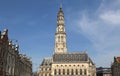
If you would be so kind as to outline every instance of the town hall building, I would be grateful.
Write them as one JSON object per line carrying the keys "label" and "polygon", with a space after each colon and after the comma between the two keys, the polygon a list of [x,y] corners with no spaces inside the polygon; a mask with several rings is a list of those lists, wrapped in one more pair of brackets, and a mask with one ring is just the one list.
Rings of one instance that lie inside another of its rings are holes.
{"label": "town hall building", "polygon": [[61,6],[58,13],[57,18],[57,24],[55,36],[55,45],[54,52],[52,56],[53,57],[44,58],[41,64],[40,63],[39,72],[39,76],[96,76],[96,67],[95,65],[90,58],[86,52],[67,52],[66,35],[65,27],[64,22],[64,14],[62,8],[62,6]]}

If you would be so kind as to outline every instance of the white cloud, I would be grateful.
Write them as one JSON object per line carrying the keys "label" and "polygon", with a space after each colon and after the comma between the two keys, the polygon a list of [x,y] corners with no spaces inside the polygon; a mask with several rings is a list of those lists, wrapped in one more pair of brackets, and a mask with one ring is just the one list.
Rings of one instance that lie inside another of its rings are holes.
{"label": "white cloud", "polygon": [[[120,33],[119,35],[120,29],[120,10],[117,8],[120,7],[118,4],[120,5],[120,1],[119,0],[115,0],[118,2],[114,2],[111,0],[108,2],[103,1],[99,7],[97,11],[95,11],[95,15],[92,15],[97,17],[93,18],[90,18],[89,14],[84,13],[83,11],[82,16],[82,18],[81,16],[81,12],[80,15],[81,18],[77,20],[76,23],[77,21],[77,28],[79,28],[83,35],[84,35],[92,42],[92,46],[93,50],[97,52],[97,53],[94,59],[95,59],[96,64],[100,66],[110,66],[110,65],[112,61],[114,56],[120,56]],[[112,8],[109,8],[110,7]]]}
{"label": "white cloud", "polygon": [[100,17],[102,20],[108,23],[116,25],[120,25],[120,10],[116,10],[118,11],[109,11],[101,14]]}

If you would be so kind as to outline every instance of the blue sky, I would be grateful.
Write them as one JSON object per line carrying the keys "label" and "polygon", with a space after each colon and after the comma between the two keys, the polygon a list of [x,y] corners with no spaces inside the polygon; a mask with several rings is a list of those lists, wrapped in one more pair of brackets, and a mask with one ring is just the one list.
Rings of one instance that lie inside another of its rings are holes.
{"label": "blue sky", "polygon": [[67,36],[67,47],[69,52],[79,52],[86,51],[96,65],[97,67],[102,66],[108,67],[110,66],[114,56],[120,56],[120,33],[119,35],[120,29],[120,0],[0,0],[0,29],[2,32],[4,28],[8,28],[9,32],[9,39],[16,40],[14,39],[18,40],[18,43],[20,47],[19,52],[25,54],[29,57],[31,57],[33,64],[33,71],[37,71],[38,68],[43,58],[52,56],[54,48],[54,39],[55,35],[56,27],[57,14],[59,9],[60,4],[62,3],[62,5],[65,17],[65,24]]}

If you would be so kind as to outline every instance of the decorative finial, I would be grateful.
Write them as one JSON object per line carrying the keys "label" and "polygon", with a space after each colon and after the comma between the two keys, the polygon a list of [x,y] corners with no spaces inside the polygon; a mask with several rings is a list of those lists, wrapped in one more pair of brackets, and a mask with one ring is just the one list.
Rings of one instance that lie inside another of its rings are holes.
{"label": "decorative finial", "polygon": [[62,8],[62,2],[60,5],[60,8]]}

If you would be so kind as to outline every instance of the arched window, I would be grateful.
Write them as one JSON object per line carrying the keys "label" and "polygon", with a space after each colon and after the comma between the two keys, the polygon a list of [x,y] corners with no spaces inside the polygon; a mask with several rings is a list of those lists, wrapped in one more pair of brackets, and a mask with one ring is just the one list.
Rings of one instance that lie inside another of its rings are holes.
{"label": "arched window", "polygon": [[84,75],[86,75],[87,71],[86,73],[86,69],[84,69]]}
{"label": "arched window", "polygon": [[82,75],[82,69],[80,69],[80,75]]}
{"label": "arched window", "polygon": [[65,75],[65,69],[63,69],[63,75]]}
{"label": "arched window", "polygon": [[81,66],[84,67],[84,65]]}
{"label": "arched window", "polygon": [[[47,68],[45,68],[45,71],[47,71]],[[47,64],[46,63],[46,65],[47,65]]]}
{"label": "arched window", "polygon": [[63,48],[60,49],[63,50]]}
{"label": "arched window", "polygon": [[63,36],[61,36],[61,42],[63,42]]}
{"label": "arched window", "polygon": [[60,48],[57,49],[60,50]]}
{"label": "arched window", "polygon": [[57,73],[56,68],[54,71],[54,75],[58,74]]}
{"label": "arched window", "polygon": [[0,57],[3,57],[3,53],[1,47],[0,48],[0,55],[1,53]]}
{"label": "arched window", "polygon": [[61,70],[59,68],[59,75],[61,75]]}
{"label": "arched window", "polygon": [[60,36],[58,36],[58,42],[60,42]]}
{"label": "arched window", "polygon": [[45,73],[45,76],[47,76],[47,73]]}
{"label": "arched window", "polygon": [[78,75],[78,69],[76,69],[76,75]]}
{"label": "arched window", "polygon": [[72,76],[74,73],[72,68],[71,73]]}
{"label": "arched window", "polygon": [[67,69],[67,75],[69,75],[69,69]]}

